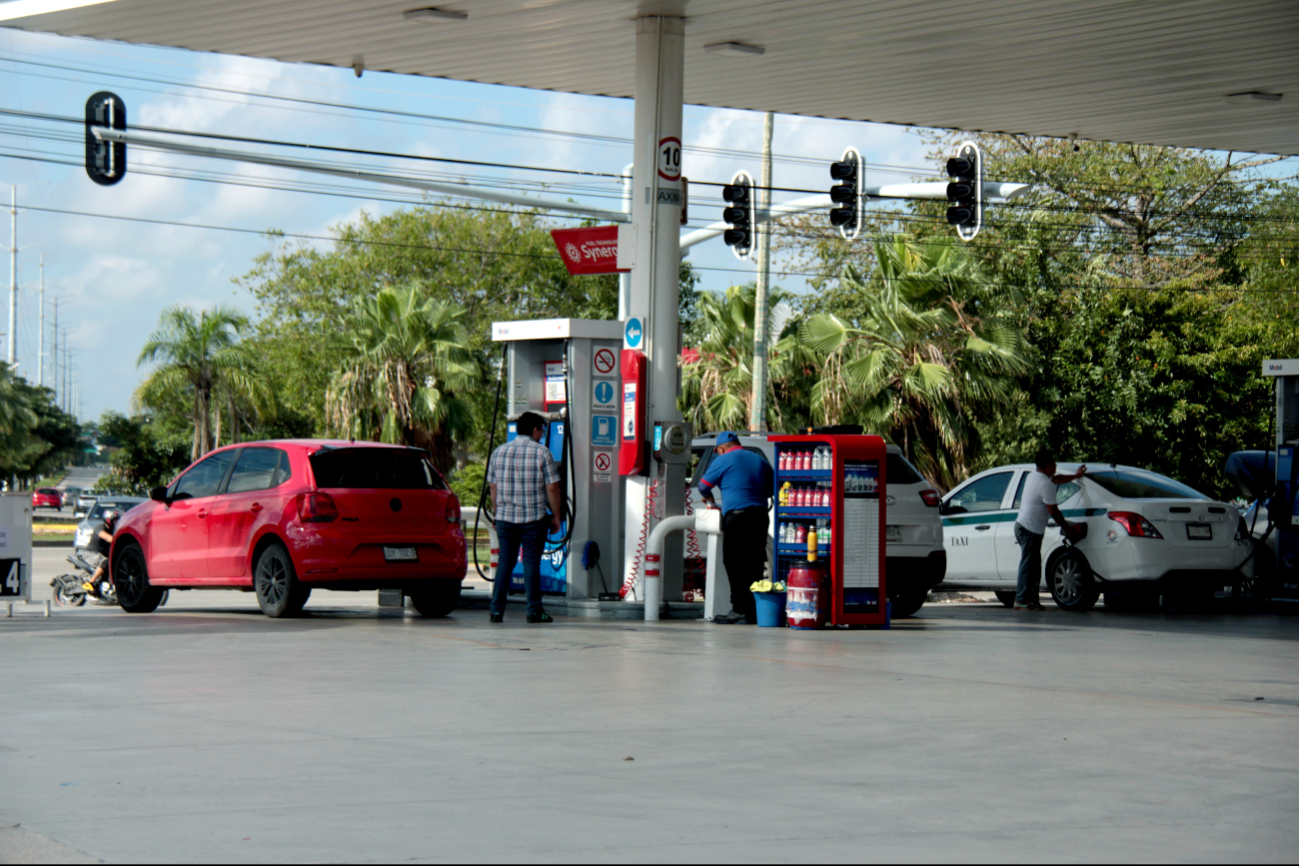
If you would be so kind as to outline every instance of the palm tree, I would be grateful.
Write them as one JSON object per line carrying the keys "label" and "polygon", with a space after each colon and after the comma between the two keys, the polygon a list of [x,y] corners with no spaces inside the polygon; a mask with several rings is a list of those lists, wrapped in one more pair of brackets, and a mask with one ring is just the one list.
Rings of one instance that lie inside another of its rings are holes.
{"label": "palm tree", "polygon": [[874,244],[877,267],[868,280],[849,266],[841,279],[857,301],[848,321],[830,313],[813,316],[800,327],[799,343],[823,359],[822,375],[813,392],[813,408],[826,423],[856,422],[898,443],[936,486],[949,488],[966,475],[966,455],[973,437],[972,414],[980,407],[1008,404],[1015,390],[1016,377],[1026,372],[1029,349],[1020,330],[998,316],[997,307],[1008,291],[990,282],[972,254],[963,247],[934,243],[918,244],[899,236]]}
{"label": "palm tree", "polygon": [[[678,406],[699,432],[747,427],[752,396],[752,369],[755,311],[755,286],[750,285],[729,287],[724,294],[702,293],[699,300],[698,344],[682,356],[682,392]],[[791,420],[785,414],[807,403],[795,394],[808,357],[796,340],[796,329],[787,293],[775,288],[770,294],[772,312],[768,317],[769,339],[767,429],[780,430]]]}
{"label": "palm tree", "polygon": [[187,307],[176,306],[163,311],[159,328],[148,339],[139,357],[138,364],[162,362],[136,390],[136,402],[143,405],[158,406],[181,399],[190,404],[194,431],[190,459],[195,460],[213,448],[212,422],[214,397],[235,393],[259,403],[266,398],[265,389],[258,375],[257,358],[251,350],[238,342],[240,334],[248,328],[248,318],[234,309],[220,306],[211,311],[202,311],[197,315]]}
{"label": "palm tree", "polygon": [[37,444],[32,433],[40,421],[32,402],[29,389],[23,387],[23,383],[7,365],[0,364],[0,470],[6,475],[12,476],[18,468],[25,464],[33,449]]}
{"label": "palm tree", "polygon": [[460,395],[481,382],[481,367],[466,345],[469,337],[462,322],[465,310],[457,305],[425,297],[418,283],[380,290],[375,296],[358,304],[345,326],[344,362],[335,374],[326,396],[326,417],[331,430],[347,436],[425,448],[441,471],[451,469],[454,441],[473,431],[472,405]]}

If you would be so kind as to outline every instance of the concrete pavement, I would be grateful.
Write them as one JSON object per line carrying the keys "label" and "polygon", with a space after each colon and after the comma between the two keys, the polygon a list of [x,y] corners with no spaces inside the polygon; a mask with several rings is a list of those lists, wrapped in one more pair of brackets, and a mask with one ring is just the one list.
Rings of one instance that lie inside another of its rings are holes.
{"label": "concrete pavement", "polygon": [[99,608],[1,620],[0,820],[107,861],[503,860],[1033,860],[1292,861],[1299,834],[1299,619],[1277,616],[1014,613],[998,606],[937,606],[889,631],[809,632],[672,622],[652,624],[583,620],[491,626],[480,610],[430,622],[396,610],[325,605],[299,620],[268,621],[245,594],[237,608],[195,591],[186,607],[141,617]]}

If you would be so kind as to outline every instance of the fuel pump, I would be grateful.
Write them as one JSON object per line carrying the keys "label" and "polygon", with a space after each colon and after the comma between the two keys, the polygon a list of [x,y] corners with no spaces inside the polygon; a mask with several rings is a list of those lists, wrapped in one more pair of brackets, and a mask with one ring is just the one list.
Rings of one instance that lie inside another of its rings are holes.
{"label": "fuel pump", "polygon": [[1299,599],[1299,516],[1299,455],[1295,453],[1299,446],[1299,359],[1265,360],[1262,366],[1263,376],[1276,377],[1275,458],[1269,462],[1275,467],[1275,484],[1267,505],[1270,523],[1269,529],[1275,528],[1276,536],[1275,574],[1269,596],[1281,599]]}
{"label": "fuel pump", "polygon": [[[516,421],[525,412],[535,412],[549,421],[544,441],[560,468],[561,497],[565,507],[560,531],[549,535],[541,565],[542,592],[580,599],[596,599],[603,590],[598,573],[578,566],[582,551],[593,541],[607,561],[618,561],[621,556],[617,454],[619,429],[618,360],[622,337],[620,322],[556,319],[493,323],[493,340],[504,345],[504,377],[501,392],[507,424],[505,442],[517,436]],[[512,578],[512,589],[522,590],[520,565]]]}

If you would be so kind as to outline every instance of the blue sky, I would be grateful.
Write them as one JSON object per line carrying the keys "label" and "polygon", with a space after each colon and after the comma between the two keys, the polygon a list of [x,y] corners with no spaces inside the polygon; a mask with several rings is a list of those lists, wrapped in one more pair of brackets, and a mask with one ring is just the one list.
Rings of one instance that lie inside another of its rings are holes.
{"label": "blue sky", "polygon": [[[251,298],[233,284],[271,244],[255,232],[267,229],[320,236],[363,211],[383,214],[420,198],[407,192],[273,168],[132,148],[127,178],[113,187],[98,187],[84,173],[81,125],[3,116],[0,120],[0,194],[7,212],[10,183],[18,186],[20,318],[17,339],[20,372],[36,381],[39,259],[44,258],[48,318],[52,320],[53,298],[60,298],[59,327],[67,326],[81,395],[80,417],[95,419],[106,409],[130,411],[131,394],[145,373],[134,362],[163,309],[175,303],[204,308],[222,302],[252,312]],[[348,70],[65,38],[0,28],[0,109],[80,118],[88,95],[107,88],[125,99],[131,124],[413,154],[617,174],[630,161],[631,101],[368,72],[359,80]],[[926,169],[921,131],[896,126],[777,116],[773,151],[777,154],[773,186],[822,191],[829,187],[826,165],[853,144],[872,165],[871,182],[902,181]],[[722,183],[741,168],[759,174],[762,114],[687,106],[685,120],[685,175]],[[415,171],[483,183],[500,183],[554,197],[571,197],[618,209],[620,189],[613,180],[360,156],[356,164],[387,172]],[[717,239],[696,247],[689,259],[703,270],[703,288],[715,290],[753,278]],[[716,189],[699,188],[692,197],[692,224],[717,220]],[[400,118],[356,110],[363,106],[466,121]],[[579,137],[483,127],[484,122],[583,134]],[[132,221],[124,217],[251,230],[239,232]],[[292,188],[282,189],[204,182],[195,175]],[[272,95],[337,103],[340,108],[278,102]],[[789,289],[803,289],[801,277],[776,278]],[[746,151],[750,156],[718,155],[707,147]],[[108,219],[51,212],[40,208],[120,217]],[[48,164],[19,156],[63,160],[73,165]],[[182,178],[151,175],[150,171],[186,175]],[[777,202],[802,195],[778,192]],[[47,319],[47,352],[53,325]],[[7,304],[0,329],[7,329]]]}

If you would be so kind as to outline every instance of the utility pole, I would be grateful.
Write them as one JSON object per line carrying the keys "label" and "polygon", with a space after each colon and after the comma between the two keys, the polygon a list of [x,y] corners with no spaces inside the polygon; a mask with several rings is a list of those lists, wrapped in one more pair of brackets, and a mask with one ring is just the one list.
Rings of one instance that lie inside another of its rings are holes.
{"label": "utility pole", "polygon": [[[756,431],[766,429],[768,366],[767,323],[772,229],[769,221],[758,219],[756,228],[758,253],[754,325],[754,351],[752,371],[752,387],[749,429]],[[755,204],[755,217],[770,209],[772,197],[772,146],[774,114],[767,111],[764,120],[761,177]]]}
{"label": "utility pole", "polygon": [[8,340],[7,362],[11,369],[15,366],[17,358],[16,350],[17,328],[17,303],[18,297],[17,274],[17,257],[18,253],[16,235],[17,227],[16,186],[14,184],[11,188],[11,277]]}
{"label": "utility pole", "polygon": [[45,292],[43,258],[43,254],[40,258],[39,316],[37,383],[37,387],[43,387],[45,356],[44,346],[45,328]]}
{"label": "utility pole", "polygon": [[67,344],[67,328],[65,327],[63,332],[64,354],[64,365],[62,385],[61,390],[63,395],[62,408],[66,413],[68,404],[70,400],[70,394],[68,384],[70,380],[70,348]]}
{"label": "utility pole", "polygon": [[59,389],[60,380],[59,375],[60,368],[59,363],[59,341],[58,308],[60,301],[59,297],[53,300],[54,310],[53,333],[53,346],[52,357],[53,361],[52,378],[52,384],[55,395],[55,405],[58,405]]}

